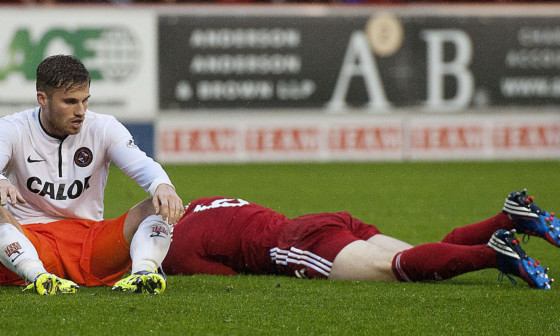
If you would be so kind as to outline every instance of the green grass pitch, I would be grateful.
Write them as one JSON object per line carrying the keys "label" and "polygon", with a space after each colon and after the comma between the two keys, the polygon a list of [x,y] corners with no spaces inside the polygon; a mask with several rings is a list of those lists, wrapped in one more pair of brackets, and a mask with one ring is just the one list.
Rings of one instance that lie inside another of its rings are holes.
{"label": "green grass pitch", "polygon": [[[350,335],[520,335],[557,334],[560,330],[560,282],[556,282],[549,291],[532,290],[521,279],[515,287],[506,279],[499,283],[497,270],[489,269],[468,274],[440,283],[393,283],[346,281],[306,280],[274,276],[169,276],[167,292],[159,296],[135,295],[112,292],[110,288],[81,288],[76,295],[59,295],[48,297],[21,293],[21,287],[0,287],[0,335]],[[317,212],[349,211],[356,217],[376,225],[385,233],[414,244],[438,241],[454,227],[467,224],[489,217],[500,211],[505,197],[510,191],[526,187],[541,207],[550,211],[560,211],[560,161],[508,162],[499,162],[250,164],[165,166],[185,203],[202,196],[225,196],[238,197],[265,205],[291,216]],[[116,217],[147,196],[142,190],[113,166],[106,193],[106,218]],[[550,268],[550,276],[560,281],[560,250],[534,237],[524,247],[528,254]]]}

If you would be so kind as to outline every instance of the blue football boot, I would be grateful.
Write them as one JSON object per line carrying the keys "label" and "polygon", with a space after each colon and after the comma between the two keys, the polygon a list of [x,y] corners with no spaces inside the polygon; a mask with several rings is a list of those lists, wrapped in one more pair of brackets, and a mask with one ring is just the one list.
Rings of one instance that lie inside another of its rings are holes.
{"label": "blue football boot", "polygon": [[535,204],[533,196],[528,196],[525,188],[521,191],[515,191],[510,193],[505,200],[503,212],[509,214],[513,222],[514,227],[518,233],[526,234],[543,238],[555,246],[560,247],[560,221],[556,218],[554,213],[548,213]]}
{"label": "blue football boot", "polygon": [[532,287],[542,289],[550,289],[551,285],[554,280],[549,278],[547,274],[549,268],[543,268],[538,261],[536,261],[529,257],[520,245],[520,239],[516,238],[515,234],[515,230],[509,231],[502,229],[495,232],[488,243],[487,246],[496,251],[497,256],[498,268],[500,272],[508,277],[512,283],[516,283],[514,279],[509,274],[516,276],[522,279]]}

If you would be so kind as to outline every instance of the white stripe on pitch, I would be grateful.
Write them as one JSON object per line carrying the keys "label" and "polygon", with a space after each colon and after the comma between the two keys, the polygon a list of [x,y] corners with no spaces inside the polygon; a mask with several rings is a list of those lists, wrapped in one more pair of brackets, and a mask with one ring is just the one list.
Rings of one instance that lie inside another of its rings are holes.
{"label": "white stripe on pitch", "polygon": [[283,250],[276,247],[270,250],[270,255],[272,260],[278,264],[282,265],[295,264],[299,265],[303,265],[315,270],[323,275],[328,276],[330,273],[332,262],[329,261],[319,256],[308,251],[305,251],[292,247],[288,250]]}

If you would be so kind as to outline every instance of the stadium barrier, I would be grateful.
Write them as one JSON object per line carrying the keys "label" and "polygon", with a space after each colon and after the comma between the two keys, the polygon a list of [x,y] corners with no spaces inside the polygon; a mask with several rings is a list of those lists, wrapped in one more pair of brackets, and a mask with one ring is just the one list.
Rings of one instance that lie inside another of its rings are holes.
{"label": "stadium barrier", "polygon": [[560,155],[560,115],[556,113],[515,114],[507,113],[496,114],[432,115],[407,114],[378,116],[374,117],[359,114],[319,116],[313,112],[296,117],[274,114],[265,115],[255,119],[254,114],[209,114],[178,118],[159,118],[156,124],[156,150],[159,161],[172,163],[195,162],[342,161],[458,160],[529,159],[540,158],[557,159]]}

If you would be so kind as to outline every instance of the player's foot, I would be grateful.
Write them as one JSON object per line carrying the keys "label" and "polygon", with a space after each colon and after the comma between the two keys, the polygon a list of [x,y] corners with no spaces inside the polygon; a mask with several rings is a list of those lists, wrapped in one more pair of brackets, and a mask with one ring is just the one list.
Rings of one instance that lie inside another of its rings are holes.
{"label": "player's foot", "polygon": [[520,278],[527,282],[532,287],[543,289],[550,289],[553,279],[550,279],[547,274],[548,269],[543,268],[538,261],[534,260],[528,256],[519,244],[521,240],[515,237],[515,230],[509,231],[502,229],[495,232],[486,246],[488,246],[497,252],[498,269],[512,280],[514,280],[508,275],[511,274]]}
{"label": "player's foot", "polygon": [[533,196],[528,196],[525,188],[521,191],[515,191],[509,194],[505,200],[504,206],[502,210],[510,216],[517,232],[535,236],[541,237],[557,247],[560,247],[560,221],[556,218],[554,213],[548,213],[535,204]]}
{"label": "player's foot", "polygon": [[41,295],[54,295],[58,293],[75,293],[79,287],[77,284],[69,280],[63,279],[53,274],[49,273],[39,273],[33,283],[29,285],[23,290],[24,292],[30,290],[35,292]]}
{"label": "player's foot", "polygon": [[161,294],[166,288],[166,278],[162,274],[154,272],[146,271],[140,271],[142,272],[137,272],[127,277],[122,279],[116,283],[112,289],[125,292],[143,293],[154,294]]}

